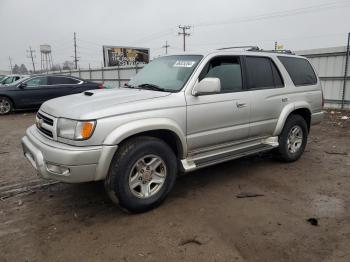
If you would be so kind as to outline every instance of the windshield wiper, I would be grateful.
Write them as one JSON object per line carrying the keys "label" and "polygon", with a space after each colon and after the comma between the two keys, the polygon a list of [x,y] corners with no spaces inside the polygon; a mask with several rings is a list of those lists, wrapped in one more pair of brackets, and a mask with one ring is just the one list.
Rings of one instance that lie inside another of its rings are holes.
{"label": "windshield wiper", "polygon": [[165,89],[153,84],[152,84],[144,83],[146,84],[142,84],[138,85],[138,88],[152,90],[159,91],[168,92],[170,91],[166,90]]}
{"label": "windshield wiper", "polygon": [[123,87],[126,88],[136,88],[136,86],[131,85],[127,83],[125,83]]}

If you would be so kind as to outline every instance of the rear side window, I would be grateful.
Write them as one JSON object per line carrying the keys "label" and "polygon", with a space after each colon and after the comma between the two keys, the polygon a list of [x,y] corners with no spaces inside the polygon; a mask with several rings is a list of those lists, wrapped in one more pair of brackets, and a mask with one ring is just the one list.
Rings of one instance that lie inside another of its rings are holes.
{"label": "rear side window", "polygon": [[35,77],[30,79],[26,81],[27,87],[29,88],[33,87],[33,88],[41,86],[46,86],[47,84],[47,78],[46,76],[42,76],[40,77]]}
{"label": "rear side window", "polygon": [[313,69],[308,60],[302,58],[290,57],[280,56],[278,57],[286,69],[290,76],[295,86],[309,85],[313,85],[317,83],[317,78],[315,73]]}
{"label": "rear side window", "polygon": [[49,83],[50,85],[54,85],[71,84],[78,84],[80,82],[79,80],[68,77],[54,76],[50,76],[49,79]]}
{"label": "rear side window", "polygon": [[247,72],[249,87],[251,89],[263,89],[280,87],[284,87],[283,81],[279,72],[276,66],[271,60],[270,58],[264,57],[258,57],[246,56],[246,62]]}

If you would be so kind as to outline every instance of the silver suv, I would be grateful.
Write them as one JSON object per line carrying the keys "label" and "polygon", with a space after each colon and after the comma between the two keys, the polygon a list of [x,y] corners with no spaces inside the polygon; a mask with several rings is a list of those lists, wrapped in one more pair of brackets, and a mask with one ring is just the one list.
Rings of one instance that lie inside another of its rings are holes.
{"label": "silver suv", "polygon": [[253,50],[239,51],[232,49],[204,53],[186,54],[165,56],[154,60],[136,75],[124,88],[91,91],[50,100],[42,105],[36,117],[36,125],[29,127],[22,141],[25,156],[42,177],[70,183],[104,180],[106,189],[111,199],[130,212],[142,212],[159,205],[173,187],[178,173],[188,172],[255,153],[272,150],[279,159],[288,162],[297,160],[302,154],[306,145],[310,126],[320,122],[322,118],[322,91],[320,82],[308,60],[302,57],[291,54]]}

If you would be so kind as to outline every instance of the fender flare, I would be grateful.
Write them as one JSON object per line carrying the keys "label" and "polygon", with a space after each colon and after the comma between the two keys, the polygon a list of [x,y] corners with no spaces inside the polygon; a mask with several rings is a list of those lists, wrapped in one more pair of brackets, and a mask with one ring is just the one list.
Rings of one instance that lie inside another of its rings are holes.
{"label": "fender flare", "polygon": [[310,112],[311,114],[311,107],[309,103],[303,101],[302,103],[301,101],[299,102],[291,103],[285,106],[282,110],[278,120],[274,131],[273,136],[277,136],[281,133],[287,119],[290,114],[294,111],[298,109],[308,109]]}
{"label": "fender flare", "polygon": [[141,119],[130,122],[120,126],[113,130],[106,138],[103,143],[105,145],[117,145],[127,138],[140,133],[149,131],[160,130],[164,130],[173,132],[177,137],[180,142],[182,149],[182,157],[187,156],[187,148],[186,137],[178,123],[173,120],[166,118],[149,118],[147,119]]}

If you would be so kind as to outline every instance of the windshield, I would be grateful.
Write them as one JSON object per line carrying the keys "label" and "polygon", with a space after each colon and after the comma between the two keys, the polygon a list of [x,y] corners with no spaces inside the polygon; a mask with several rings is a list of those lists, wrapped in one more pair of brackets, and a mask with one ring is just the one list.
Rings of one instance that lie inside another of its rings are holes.
{"label": "windshield", "polygon": [[6,79],[10,78],[6,76],[0,80],[0,84],[4,84],[6,80]]}
{"label": "windshield", "polygon": [[143,68],[133,79],[129,81],[128,85],[137,88],[137,87],[154,86],[161,88],[165,91],[176,92],[181,90],[192,73],[202,58],[202,56],[198,55],[176,55],[172,56],[168,56],[162,57],[155,59],[150,63]]}

